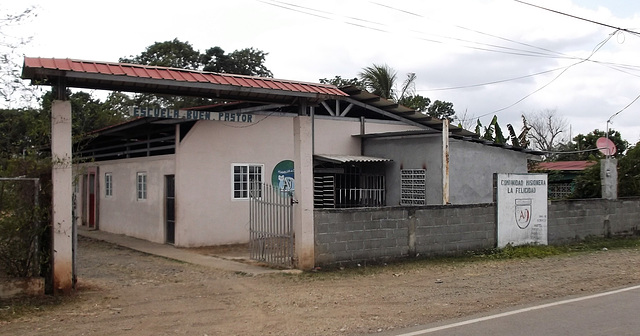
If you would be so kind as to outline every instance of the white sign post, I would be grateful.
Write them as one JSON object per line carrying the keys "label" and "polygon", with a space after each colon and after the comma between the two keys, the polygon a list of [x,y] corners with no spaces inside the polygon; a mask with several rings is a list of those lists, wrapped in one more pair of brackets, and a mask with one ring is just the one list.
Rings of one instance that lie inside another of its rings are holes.
{"label": "white sign post", "polygon": [[548,180],[546,174],[497,174],[496,182],[497,224],[497,242],[498,248],[503,248],[509,244],[513,245],[538,244],[546,245],[548,233],[547,228],[547,217]]}

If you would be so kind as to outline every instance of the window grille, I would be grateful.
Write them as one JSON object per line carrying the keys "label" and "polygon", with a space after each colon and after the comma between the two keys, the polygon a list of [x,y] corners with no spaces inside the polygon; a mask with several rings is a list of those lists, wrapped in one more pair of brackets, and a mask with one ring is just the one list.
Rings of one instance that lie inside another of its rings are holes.
{"label": "window grille", "polygon": [[110,173],[105,173],[105,196],[107,197],[111,197],[113,193],[113,187],[112,174]]}
{"label": "window grille", "polygon": [[401,205],[426,205],[426,169],[403,169],[401,172]]}
{"label": "window grille", "polygon": [[319,208],[341,208],[364,207],[374,207],[386,205],[385,175],[364,174],[355,168],[344,173],[326,174],[319,174],[314,177],[314,207]]}
{"label": "window grille", "polygon": [[146,200],[147,198],[147,174],[144,172],[138,172],[137,175],[137,184],[136,182],[137,198],[139,200]]}
{"label": "window grille", "polygon": [[257,182],[258,188],[256,197],[261,197],[261,184],[263,180],[263,165],[235,164],[233,166],[233,199],[248,199],[249,195],[249,190],[251,182]]}
{"label": "window grille", "polygon": [[548,195],[549,199],[563,199],[567,198],[571,195],[573,190],[572,185],[572,183],[553,183],[548,185]]}

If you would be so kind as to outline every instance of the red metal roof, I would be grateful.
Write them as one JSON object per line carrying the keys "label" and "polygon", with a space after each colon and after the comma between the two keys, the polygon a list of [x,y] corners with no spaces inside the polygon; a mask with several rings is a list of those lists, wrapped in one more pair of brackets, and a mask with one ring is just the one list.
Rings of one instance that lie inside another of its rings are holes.
{"label": "red metal roof", "polygon": [[558,161],[554,162],[541,162],[537,164],[536,168],[537,170],[558,171],[581,171],[592,166],[597,163],[594,161]]}
{"label": "red metal roof", "polygon": [[[87,87],[127,91],[126,90],[163,93],[176,89],[164,81],[178,82],[183,83],[182,87],[177,90],[176,94],[185,94],[185,83],[191,85],[188,93],[193,95],[206,93],[210,95],[214,89],[217,94],[229,92],[236,99],[246,96],[250,98],[263,98],[270,95],[284,95],[301,96],[297,93],[303,94],[308,98],[319,100],[348,95],[333,85],[322,84],[270,78],[207,72],[183,69],[120,63],[101,62],[54,58],[24,57],[23,79],[48,80],[50,85],[57,85],[52,79],[59,78],[65,78],[65,85],[76,87]],[[131,84],[134,79],[147,80],[159,80],[163,83],[151,82],[139,82]],[[204,87],[199,84],[214,84],[214,88]],[[157,89],[161,92],[153,91],[152,87]]]}

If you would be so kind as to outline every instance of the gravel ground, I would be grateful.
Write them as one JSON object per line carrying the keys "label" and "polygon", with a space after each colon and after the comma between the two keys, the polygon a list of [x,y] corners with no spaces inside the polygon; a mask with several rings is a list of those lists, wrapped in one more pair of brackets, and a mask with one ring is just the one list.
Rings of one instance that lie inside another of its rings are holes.
{"label": "gravel ground", "polygon": [[636,249],[600,251],[535,259],[460,261],[452,260],[423,263],[418,266],[412,263],[384,266],[373,271],[364,269],[342,271],[296,274],[272,274],[253,277],[179,262],[145,254],[103,242],[80,237],[78,259],[79,284],[76,294],[57,305],[45,306],[37,312],[25,314],[0,322],[0,334],[9,335],[356,335],[373,333],[493,311],[515,306],[545,302],[558,298],[595,293],[630,285],[640,284],[640,252]]}

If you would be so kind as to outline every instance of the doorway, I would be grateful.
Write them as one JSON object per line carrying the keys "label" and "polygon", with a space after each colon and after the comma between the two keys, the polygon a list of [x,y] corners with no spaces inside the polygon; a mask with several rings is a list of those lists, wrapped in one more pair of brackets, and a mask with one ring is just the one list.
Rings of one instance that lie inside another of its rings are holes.
{"label": "doorway", "polygon": [[175,175],[165,175],[165,207],[166,229],[166,244],[175,244]]}
{"label": "doorway", "polygon": [[98,180],[97,175],[98,171],[98,167],[91,167],[83,177],[82,189],[83,193],[82,198],[82,205],[83,209],[82,214],[82,224],[91,228],[98,229],[98,199],[97,195],[98,191]]}

